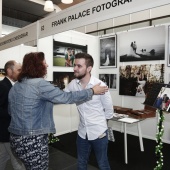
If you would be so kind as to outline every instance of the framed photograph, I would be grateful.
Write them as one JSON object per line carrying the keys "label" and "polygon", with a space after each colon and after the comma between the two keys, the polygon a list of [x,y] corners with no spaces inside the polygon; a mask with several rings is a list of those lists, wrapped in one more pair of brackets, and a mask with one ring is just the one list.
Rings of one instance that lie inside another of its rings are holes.
{"label": "framed photograph", "polygon": [[131,65],[121,66],[119,72],[120,70],[119,93],[121,95],[136,96],[141,97],[145,97],[148,92],[152,89],[153,84],[158,83],[164,83],[164,64],[157,64],[153,65]]}
{"label": "framed photograph", "polygon": [[156,83],[158,84],[154,84],[153,87],[147,95],[147,97],[144,102],[144,104],[160,110],[162,110],[166,112],[170,112],[170,84],[162,84]]}
{"label": "framed photograph", "polygon": [[4,69],[0,68],[0,80],[1,80],[5,77],[5,73]]}
{"label": "framed photograph", "polygon": [[167,59],[168,63],[168,67],[170,67],[170,26],[168,26],[168,61]]}
{"label": "framed photograph", "polygon": [[112,36],[106,37],[101,37],[100,40],[100,68],[116,68],[117,66],[116,45],[116,35]]}
{"label": "framed photograph", "polygon": [[120,44],[119,47],[119,54],[120,62],[125,62],[140,61],[159,60],[164,60],[165,58],[165,26],[158,26],[160,27],[156,27],[145,29],[139,30],[126,32],[119,35]]}
{"label": "framed photograph", "polygon": [[88,53],[87,52],[87,44],[86,46],[75,44],[68,43],[64,42],[61,42],[53,40],[53,66],[70,67],[71,67],[75,64],[74,63],[75,54],[82,52]]}
{"label": "framed photograph", "polygon": [[99,79],[105,83],[109,88],[109,89],[116,90],[117,88],[117,74],[99,74]]}
{"label": "framed photograph", "polygon": [[74,79],[74,72],[53,72],[53,80],[52,84],[54,84],[54,86],[61,88],[59,89],[64,89],[68,84],[69,83]]}

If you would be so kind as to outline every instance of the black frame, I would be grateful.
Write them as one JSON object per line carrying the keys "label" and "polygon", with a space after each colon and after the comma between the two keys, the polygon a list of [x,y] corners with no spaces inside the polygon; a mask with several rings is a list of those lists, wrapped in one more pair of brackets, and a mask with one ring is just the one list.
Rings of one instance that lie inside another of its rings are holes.
{"label": "black frame", "polygon": [[[64,42],[57,41],[53,40],[53,66],[66,67],[68,67],[68,65],[64,64],[66,63],[65,60],[65,55],[66,53],[68,48],[73,49],[74,49],[75,53],[74,56],[76,53],[83,52],[87,53],[87,45],[81,45],[75,44]],[[70,67],[74,66],[73,65],[73,62],[72,65],[69,66]]]}
{"label": "black frame", "polygon": [[100,38],[100,64],[99,62],[100,67],[98,68],[116,68],[117,66],[117,36],[115,35],[111,35],[113,36],[101,37]]}
{"label": "black frame", "polygon": [[117,90],[117,77],[118,79],[117,74],[110,74],[106,73],[102,73],[100,74],[99,75],[99,79],[105,83],[108,87],[109,89],[113,90]]}
{"label": "black frame", "polygon": [[168,26],[168,55],[167,66],[170,67],[170,26]]}
{"label": "black frame", "polygon": [[68,84],[65,84],[64,79],[66,78],[68,81],[69,84],[75,77],[74,76],[74,72],[65,72],[55,71],[57,72],[53,72],[53,80],[52,85],[53,83],[55,87],[58,87],[63,90],[66,86]]}

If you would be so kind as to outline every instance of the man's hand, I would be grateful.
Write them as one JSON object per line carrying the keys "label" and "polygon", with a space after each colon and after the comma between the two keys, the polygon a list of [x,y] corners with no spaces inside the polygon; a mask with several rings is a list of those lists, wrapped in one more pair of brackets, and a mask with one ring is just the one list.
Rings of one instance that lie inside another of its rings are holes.
{"label": "man's hand", "polygon": [[101,83],[99,83],[92,88],[95,95],[106,94],[104,93],[108,91],[108,87],[106,86],[100,86]]}

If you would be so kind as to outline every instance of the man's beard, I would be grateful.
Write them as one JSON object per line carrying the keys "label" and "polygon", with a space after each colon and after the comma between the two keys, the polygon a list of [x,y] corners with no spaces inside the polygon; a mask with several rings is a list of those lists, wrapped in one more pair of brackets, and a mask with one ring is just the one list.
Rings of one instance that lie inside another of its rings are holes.
{"label": "man's beard", "polygon": [[77,77],[74,73],[74,77],[80,80],[86,76],[86,73],[82,74],[84,75],[77,75]]}

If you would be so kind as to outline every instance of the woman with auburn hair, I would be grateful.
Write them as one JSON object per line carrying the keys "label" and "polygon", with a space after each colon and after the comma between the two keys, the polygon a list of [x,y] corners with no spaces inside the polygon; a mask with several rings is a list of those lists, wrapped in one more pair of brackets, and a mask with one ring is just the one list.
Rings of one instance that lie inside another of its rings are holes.
{"label": "woman with auburn hair", "polygon": [[54,86],[44,79],[44,78],[47,73],[47,69],[48,65],[46,62],[43,52],[32,52],[24,56],[22,69],[17,83],[12,87],[9,93],[9,113],[11,116],[11,122],[9,128],[11,134],[10,138],[11,146],[14,151],[17,155],[23,162],[27,170],[47,170],[48,168],[49,157],[48,150],[48,133],[56,133],[53,117],[53,104],[76,103],[81,103],[92,99],[93,94],[103,94],[109,89],[105,86],[101,86],[98,84],[91,89],[87,89],[77,92],[64,92],[58,88]]}

